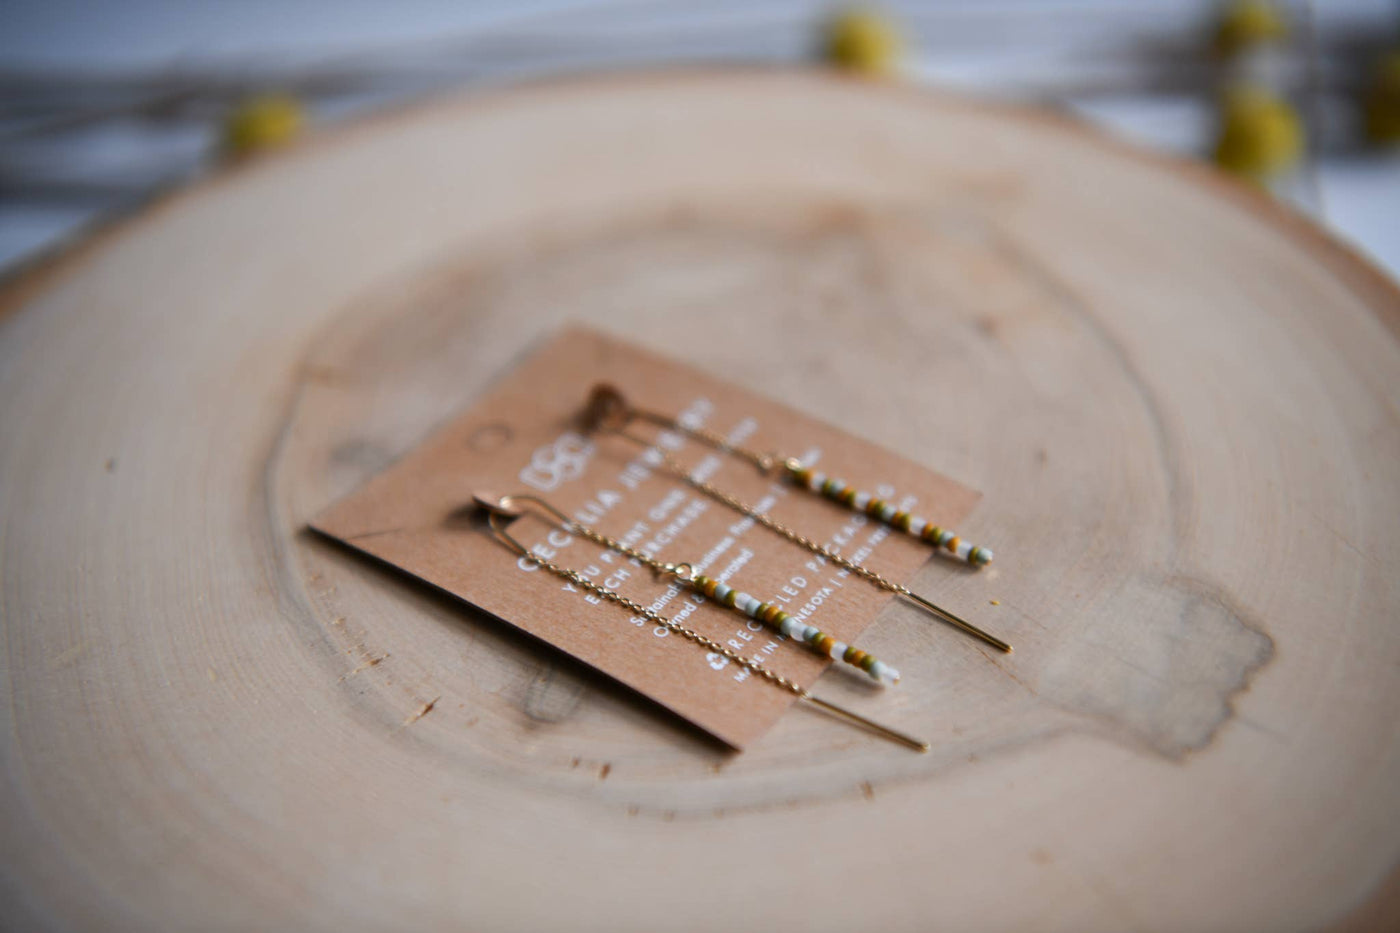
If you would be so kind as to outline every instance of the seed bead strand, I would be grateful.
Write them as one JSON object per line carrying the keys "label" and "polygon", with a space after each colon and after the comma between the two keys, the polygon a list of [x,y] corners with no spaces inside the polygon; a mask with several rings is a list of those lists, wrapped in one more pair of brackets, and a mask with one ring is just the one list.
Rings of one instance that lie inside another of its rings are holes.
{"label": "seed bead strand", "polygon": [[783,635],[803,642],[819,653],[859,668],[879,683],[890,685],[898,683],[900,678],[899,672],[867,652],[838,640],[814,626],[806,624],[780,609],[777,605],[763,601],[704,575],[696,575],[689,582],[705,596],[727,607],[735,609],[764,624],[776,629]]}
{"label": "seed bead strand", "polygon": [[688,627],[651,610],[632,599],[592,581],[577,571],[561,566],[531,553],[526,555],[530,561],[570,583],[576,585],[655,623],[710,651],[718,654],[800,698],[813,699],[806,689],[769,669],[759,662],[744,657],[731,649]]}
{"label": "seed bead strand", "polygon": [[840,641],[816,627],[801,622],[771,603],[765,602],[711,578],[685,570],[683,575],[677,572],[678,565],[665,564],[590,527],[571,521],[567,527],[572,531],[600,545],[635,559],[659,571],[675,574],[679,581],[727,608],[734,609],[808,646],[815,652],[856,667],[881,684],[894,685],[900,681],[899,671],[879,660],[869,653]]}
{"label": "seed bead strand", "polygon": [[867,515],[936,547],[941,548],[975,566],[984,566],[992,561],[994,555],[991,549],[975,545],[962,539],[952,530],[943,528],[918,516],[899,510],[892,504],[847,484],[843,479],[831,477],[807,467],[794,460],[786,460],[783,465],[792,481],[833,501]]}

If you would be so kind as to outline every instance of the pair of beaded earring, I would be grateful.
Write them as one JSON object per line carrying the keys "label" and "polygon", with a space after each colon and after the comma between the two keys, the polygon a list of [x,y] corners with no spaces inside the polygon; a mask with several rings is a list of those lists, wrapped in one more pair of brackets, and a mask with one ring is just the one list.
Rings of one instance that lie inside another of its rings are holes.
{"label": "pair of beaded earring", "polygon": [[645,423],[678,433],[750,464],[766,475],[778,474],[797,486],[870,517],[980,568],[993,560],[992,550],[965,541],[956,533],[907,512],[840,479],[804,466],[798,459],[773,453],[762,453],[731,444],[727,438],[701,428],[684,425],[677,418],[632,406],[616,388],[602,383],[594,387],[579,420],[587,431],[614,434],[642,447],[655,450],[666,470],[689,486],[790,541],[851,572],[882,589],[891,592],[1000,651],[1011,653],[1013,646],[878,573],[805,536],[754,507],[691,473],[662,447],[630,430],[635,423]]}
{"label": "pair of beaded earring", "polygon": [[[506,547],[556,576],[675,633],[694,644],[738,664],[765,681],[845,721],[917,751],[928,751],[929,744],[824,700],[752,658],[746,658],[706,636],[570,569],[532,552],[509,533],[508,524],[530,512],[546,522],[627,557],[729,609],[740,612],[823,655],[855,667],[882,685],[893,685],[900,680],[897,670],[871,655],[789,615],[777,606],[700,573],[692,563],[661,561],[569,516],[538,496],[522,494],[499,497],[478,492],[474,503],[486,513],[491,530]],[[803,465],[795,458],[757,452],[734,445],[716,433],[684,425],[672,417],[631,406],[616,388],[601,384],[593,389],[581,418],[585,429],[610,433],[657,452],[667,470],[694,489],[798,545],[925,610],[1002,651],[1011,652],[1012,646],[882,575],[797,532],[736,497],[695,476],[658,445],[629,431],[636,421],[680,433],[724,453],[749,462],[766,474],[778,473],[797,485],[932,545],[979,568],[992,561],[992,550],[963,541],[956,533],[901,510],[879,498]]]}

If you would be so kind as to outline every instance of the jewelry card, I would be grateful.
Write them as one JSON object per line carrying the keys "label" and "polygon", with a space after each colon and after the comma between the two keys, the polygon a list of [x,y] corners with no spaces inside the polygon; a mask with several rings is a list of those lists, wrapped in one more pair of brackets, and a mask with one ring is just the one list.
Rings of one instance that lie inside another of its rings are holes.
{"label": "jewelry card", "polygon": [[[897,507],[956,528],[981,497],[976,491],[788,406],[663,356],[596,331],[577,327],[558,333],[499,379],[483,397],[358,490],[329,507],[311,522],[316,530],[413,575],[585,662],[740,750],[767,731],[796,698],[714,651],[708,651],[637,614],[552,575],[517,554],[473,516],[473,495],[529,494],[608,536],[623,539],[664,562],[687,563],[850,643],[871,623],[893,596],[685,484],[666,468],[660,449],[691,472],[806,536],[901,583],[933,554],[929,546],[672,430],[651,431],[654,449],[585,429],[579,418],[593,386],[607,382],[638,403],[754,450],[779,452],[862,485]],[[537,553],[686,626],[802,686],[810,687],[831,661],[631,560],[530,515],[513,521],[509,533]],[[870,711],[878,715],[878,688],[872,688]]]}

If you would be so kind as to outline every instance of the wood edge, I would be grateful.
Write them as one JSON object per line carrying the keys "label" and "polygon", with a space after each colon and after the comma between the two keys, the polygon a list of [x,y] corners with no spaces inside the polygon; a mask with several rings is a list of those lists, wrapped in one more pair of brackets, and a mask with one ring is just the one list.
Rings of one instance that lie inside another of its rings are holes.
{"label": "wood edge", "polygon": [[1393,336],[1400,340],[1400,284],[1358,248],[1257,186],[1235,178],[1204,161],[1141,147],[1123,138],[1114,136],[1073,113],[998,101],[986,101],[986,105],[1007,115],[1042,124],[1047,128],[1072,134],[1099,148],[1179,175],[1187,182],[1208,190],[1245,212],[1291,236],[1300,246],[1314,250],[1324,264],[1348,285],[1361,293]]}
{"label": "wood edge", "polygon": [[1325,927],[1326,933],[1367,933],[1371,931],[1392,930],[1400,928],[1400,865],[1397,865],[1373,888],[1363,898],[1360,903]]}
{"label": "wood edge", "polygon": [[130,212],[100,222],[88,232],[58,244],[0,278],[0,320],[119,237],[157,220],[186,202],[213,193],[246,174],[317,154],[324,148],[417,119],[428,112],[449,108],[472,111],[510,105],[523,97],[573,90],[590,91],[611,86],[631,87],[662,82],[685,84],[740,79],[798,80],[860,88],[921,103],[1001,115],[1073,137],[1109,153],[1161,169],[1218,196],[1288,236],[1306,250],[1313,250],[1330,270],[1366,300],[1395,339],[1400,339],[1400,285],[1356,248],[1328,232],[1323,227],[1252,186],[1237,181],[1203,162],[1148,149],[1114,136],[1074,114],[1026,104],[972,97],[939,88],[845,75],[821,68],[755,64],[682,66],[642,70],[592,71],[532,78],[503,86],[463,89],[436,94],[314,132],[284,148],[246,162],[220,164],[201,180],[163,192]]}

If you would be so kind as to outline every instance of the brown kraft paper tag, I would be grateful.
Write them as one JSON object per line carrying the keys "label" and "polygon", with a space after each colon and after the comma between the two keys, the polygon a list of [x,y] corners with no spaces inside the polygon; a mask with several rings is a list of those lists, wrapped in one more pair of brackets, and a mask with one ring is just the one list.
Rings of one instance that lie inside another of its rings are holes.
{"label": "brown kraft paper tag", "polygon": [[[892,596],[688,486],[665,469],[657,453],[613,435],[585,435],[577,419],[594,384],[610,383],[635,405],[723,435],[738,446],[795,457],[944,526],[958,526],[981,494],[823,422],[671,360],[589,329],[569,328],[536,350],[475,404],[366,485],[316,516],[313,528],[412,574],[551,644],[656,701],[734,748],[742,748],[766,732],[796,697],[643,617],[567,583],[511,552],[480,522],[465,521],[475,492],[537,495],[571,517],[664,561],[684,563],[853,644]],[[528,547],[808,688],[831,661],[737,612],[718,605],[622,556],[526,515],[510,524],[510,533]],[[932,553],[931,547],[702,444],[642,423],[631,429],[659,444],[692,472],[801,533],[896,580],[906,580]],[[864,712],[879,714],[874,691]],[[864,676],[844,663],[841,676]]]}

